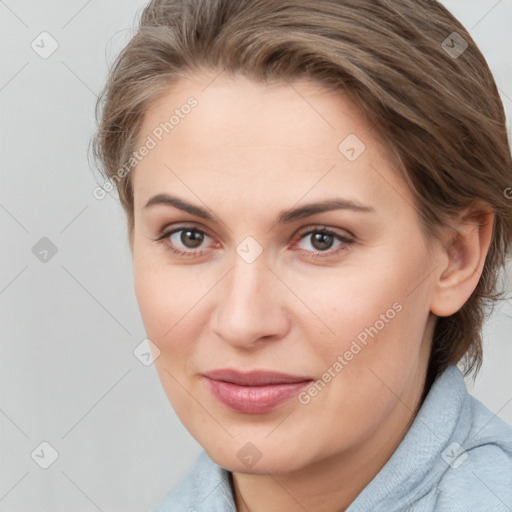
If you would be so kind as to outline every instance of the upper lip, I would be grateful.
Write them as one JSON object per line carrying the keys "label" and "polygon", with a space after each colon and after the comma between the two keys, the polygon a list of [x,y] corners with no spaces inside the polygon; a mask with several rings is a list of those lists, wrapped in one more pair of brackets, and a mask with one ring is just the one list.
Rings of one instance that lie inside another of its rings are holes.
{"label": "upper lip", "polygon": [[242,372],[232,369],[217,369],[203,373],[202,375],[213,380],[229,382],[239,385],[252,386],[275,384],[294,383],[312,380],[312,378],[307,376],[300,376],[266,370],[253,370],[246,372]]}

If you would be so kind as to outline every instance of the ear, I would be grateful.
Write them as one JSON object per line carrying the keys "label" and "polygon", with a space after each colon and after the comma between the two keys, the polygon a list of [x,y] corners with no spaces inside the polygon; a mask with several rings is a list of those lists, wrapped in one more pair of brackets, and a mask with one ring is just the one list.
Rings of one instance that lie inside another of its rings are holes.
{"label": "ear", "polygon": [[494,213],[488,204],[478,201],[471,207],[462,212],[453,225],[444,228],[439,259],[442,263],[433,286],[430,308],[431,312],[440,317],[450,316],[459,310],[470,297],[477,285],[484,266],[485,261],[492,237],[494,220]]}

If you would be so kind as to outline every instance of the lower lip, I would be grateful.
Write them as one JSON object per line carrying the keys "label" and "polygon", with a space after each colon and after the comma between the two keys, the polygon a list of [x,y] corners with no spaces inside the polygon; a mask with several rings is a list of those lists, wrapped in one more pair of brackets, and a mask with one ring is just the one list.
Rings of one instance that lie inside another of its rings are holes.
{"label": "lower lip", "polygon": [[312,381],[255,386],[243,386],[221,381],[206,378],[208,386],[214,397],[227,407],[237,412],[253,414],[269,412],[298,394],[304,388],[309,385]]}

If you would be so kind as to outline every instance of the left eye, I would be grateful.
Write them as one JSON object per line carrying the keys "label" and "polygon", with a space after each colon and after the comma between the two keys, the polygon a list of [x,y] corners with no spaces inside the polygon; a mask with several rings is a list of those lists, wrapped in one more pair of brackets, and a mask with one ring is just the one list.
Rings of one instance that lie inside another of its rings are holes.
{"label": "left eye", "polygon": [[[172,252],[181,256],[197,256],[201,255],[203,251],[200,247],[206,238],[210,238],[203,230],[193,227],[182,226],[169,231],[165,232],[155,240],[158,242],[166,242],[166,244]],[[313,251],[302,249],[298,249],[302,252],[306,252],[312,257],[318,257],[331,256],[349,248],[350,244],[354,243],[353,239],[323,227],[316,227],[299,235],[297,240],[301,241],[309,236],[313,247]],[[333,243],[336,239],[340,242],[338,248],[331,250]],[[185,250],[179,248],[179,244],[183,245]]]}
{"label": "left eye", "polygon": [[[306,239],[310,239],[310,243],[315,251],[312,252],[311,256],[320,256],[336,254],[341,251],[347,249],[349,245],[353,243],[352,239],[345,236],[324,228],[316,228],[300,235],[300,240]],[[340,242],[337,249],[331,250],[333,244],[336,239]]]}

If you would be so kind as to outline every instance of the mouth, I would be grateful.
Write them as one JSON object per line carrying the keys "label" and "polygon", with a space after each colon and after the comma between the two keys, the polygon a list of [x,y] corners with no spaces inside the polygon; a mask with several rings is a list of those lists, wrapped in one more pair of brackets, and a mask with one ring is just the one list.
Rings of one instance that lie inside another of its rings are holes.
{"label": "mouth", "polygon": [[263,370],[255,370],[243,373],[233,369],[218,369],[202,374],[211,393],[217,400],[230,409],[240,413],[255,414],[268,412],[276,408],[296,395],[314,380],[308,376],[299,376]]}

